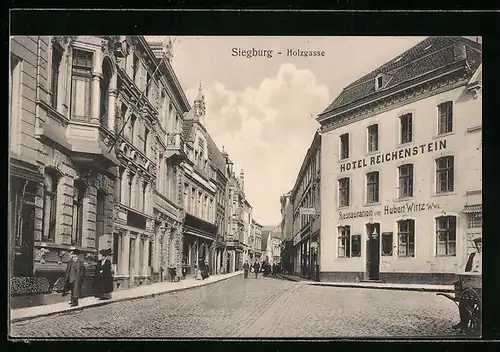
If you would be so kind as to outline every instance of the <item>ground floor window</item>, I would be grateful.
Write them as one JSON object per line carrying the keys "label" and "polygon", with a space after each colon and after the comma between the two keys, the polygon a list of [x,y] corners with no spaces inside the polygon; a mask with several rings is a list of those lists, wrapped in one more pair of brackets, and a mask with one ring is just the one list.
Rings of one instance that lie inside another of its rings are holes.
{"label": "ground floor window", "polygon": [[346,258],[350,256],[350,226],[340,226],[338,229],[338,257],[345,258]]}
{"label": "ground floor window", "polygon": [[391,232],[383,232],[381,238],[381,255],[384,256],[392,256],[393,254],[393,233]]}
{"label": "ground floor window", "polygon": [[404,220],[398,221],[398,256],[414,257],[415,243],[415,221],[410,219],[411,220]]}
{"label": "ground floor window", "polygon": [[355,235],[351,236],[351,257],[360,257],[361,255],[361,235]]}
{"label": "ground floor window", "polygon": [[475,212],[473,213],[466,214],[468,215],[468,228],[481,228],[482,226],[482,212]]}
{"label": "ground floor window", "polygon": [[442,217],[436,218],[436,246],[437,244],[436,254],[442,256],[456,256],[456,216],[444,216]]}

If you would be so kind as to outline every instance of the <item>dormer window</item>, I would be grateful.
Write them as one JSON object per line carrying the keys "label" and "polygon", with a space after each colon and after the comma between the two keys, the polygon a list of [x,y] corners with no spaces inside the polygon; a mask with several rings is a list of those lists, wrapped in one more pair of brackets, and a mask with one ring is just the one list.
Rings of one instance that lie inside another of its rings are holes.
{"label": "dormer window", "polygon": [[378,90],[383,88],[383,77],[382,75],[378,75],[376,78],[375,85],[375,90]]}

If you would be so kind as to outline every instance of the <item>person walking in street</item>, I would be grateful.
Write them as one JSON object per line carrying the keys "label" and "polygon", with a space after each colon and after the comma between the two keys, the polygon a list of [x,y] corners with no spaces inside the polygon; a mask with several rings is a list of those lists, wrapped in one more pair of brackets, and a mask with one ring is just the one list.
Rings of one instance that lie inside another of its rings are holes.
{"label": "person walking in street", "polygon": [[70,253],[70,260],[67,265],[65,276],[65,283],[62,295],[65,296],[67,295],[68,291],[71,291],[71,298],[70,305],[73,307],[78,305],[78,301],[82,295],[82,291],[83,283],[85,275],[85,265],[83,259],[77,254],[79,254],[77,250],[75,250]]}
{"label": "person walking in street", "polygon": [[259,278],[258,277],[258,274],[260,269],[260,265],[258,261],[255,261],[254,266],[255,279]]}
{"label": "person walking in street", "polygon": [[244,266],[243,264],[244,274],[244,279],[247,279],[249,270],[249,266],[248,261],[245,261]]}
{"label": "person walking in street", "polygon": [[113,279],[112,266],[110,257],[112,253],[110,249],[105,249],[100,252],[99,260],[96,267],[96,277],[98,298],[101,300],[111,299],[111,293],[113,290]]}

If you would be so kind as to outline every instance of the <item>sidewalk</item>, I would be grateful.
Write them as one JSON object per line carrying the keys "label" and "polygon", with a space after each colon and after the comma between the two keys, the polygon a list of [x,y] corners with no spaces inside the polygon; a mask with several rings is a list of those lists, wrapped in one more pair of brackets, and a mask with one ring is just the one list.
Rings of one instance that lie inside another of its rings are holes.
{"label": "sidewalk", "polygon": [[413,291],[433,292],[454,293],[454,285],[441,285],[419,284],[406,284],[392,283],[370,282],[345,283],[341,282],[320,282],[307,280],[297,276],[280,274],[278,275],[290,281],[300,282],[304,282],[305,284],[317,286],[329,286],[336,287],[357,288],[382,289],[396,290]]}
{"label": "sidewalk", "polygon": [[227,274],[211,276],[204,280],[197,280],[193,278],[187,278],[178,282],[160,282],[149,285],[135,287],[125,290],[117,291],[112,293],[112,299],[101,301],[94,297],[87,297],[79,300],[79,307],[69,307],[69,298],[64,302],[40,306],[16,309],[10,309],[10,323],[44,316],[48,316],[61,313],[65,313],[82,310],[89,307],[95,307],[102,306],[116,302],[127,301],[136,299],[153,297],[163,294],[187,289],[202,286],[221,281],[237,276],[244,272],[239,271]]}

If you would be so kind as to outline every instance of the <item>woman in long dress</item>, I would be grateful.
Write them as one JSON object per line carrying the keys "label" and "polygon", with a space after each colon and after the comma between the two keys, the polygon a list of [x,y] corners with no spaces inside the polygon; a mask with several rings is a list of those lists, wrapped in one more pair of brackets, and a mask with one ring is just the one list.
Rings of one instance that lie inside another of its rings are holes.
{"label": "woman in long dress", "polygon": [[104,300],[111,299],[111,293],[113,290],[113,279],[112,266],[110,258],[111,254],[111,249],[101,251],[99,260],[97,264],[96,270],[98,287],[98,296],[100,300]]}

